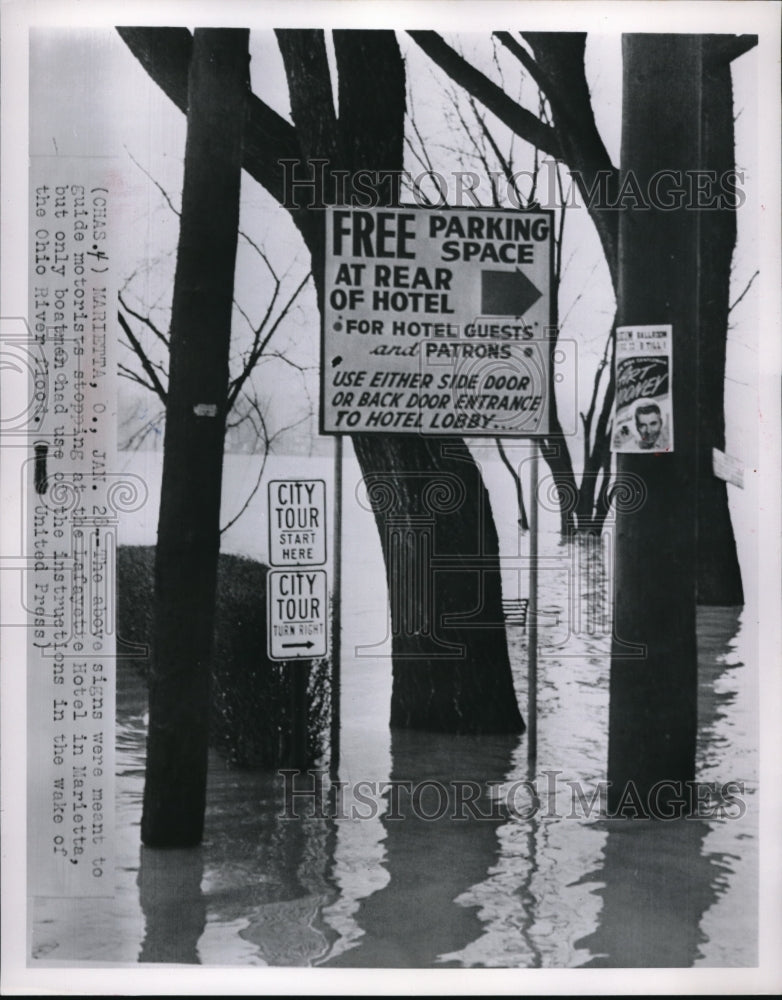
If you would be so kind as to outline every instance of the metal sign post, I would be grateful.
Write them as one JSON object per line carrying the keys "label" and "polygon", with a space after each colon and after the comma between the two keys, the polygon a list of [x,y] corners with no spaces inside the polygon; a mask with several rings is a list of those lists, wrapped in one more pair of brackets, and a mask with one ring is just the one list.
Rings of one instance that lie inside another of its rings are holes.
{"label": "metal sign post", "polygon": [[333,781],[337,779],[340,759],[341,693],[341,607],[342,603],[341,582],[342,538],[342,487],[343,441],[341,435],[335,438],[334,497],[334,522],[333,535],[334,541],[332,635],[330,746],[330,776]]}
{"label": "metal sign post", "polygon": [[528,726],[527,734],[528,764],[534,765],[537,755],[537,645],[538,641],[537,628],[538,601],[538,443],[532,440],[532,457],[530,465],[530,550],[528,624]]}

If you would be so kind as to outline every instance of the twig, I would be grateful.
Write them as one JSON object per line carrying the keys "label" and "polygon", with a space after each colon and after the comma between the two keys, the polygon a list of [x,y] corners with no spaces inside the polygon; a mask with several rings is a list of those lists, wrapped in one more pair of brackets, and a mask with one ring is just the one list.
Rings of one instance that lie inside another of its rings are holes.
{"label": "twig", "polygon": [[756,270],[747,283],[744,289],[738,297],[729,307],[728,314],[739,304],[748,292],[755,279],[759,274],[759,270]]}
{"label": "twig", "polygon": [[[135,376],[135,380],[155,392],[165,405],[167,398],[167,393],[159,379],[152,364],[143,349],[140,343],[133,333],[122,312],[118,310],[118,320],[129,341],[134,352],[139,359],[146,373],[152,381],[150,385],[138,376]],[[120,365],[120,372],[124,372],[126,378],[136,374],[124,366]]]}
{"label": "twig", "polygon": [[523,495],[521,479],[517,471],[513,466],[508,457],[503,446],[501,438],[496,437],[495,442],[502,461],[512,476],[516,490],[517,502],[520,514],[519,523],[523,530],[529,530],[529,525]]}
{"label": "twig", "polygon": [[142,171],[149,180],[153,183],[177,217],[181,217],[181,211],[177,209],[167,192],[160,183],[152,175],[147,169],[143,167],[130,151],[126,145],[123,145],[133,163]]}
{"label": "twig", "polygon": [[148,327],[168,349],[170,346],[168,337],[162,333],[149,317],[139,313],[127,304],[123,296],[122,291],[118,295],[119,301],[125,311]]}

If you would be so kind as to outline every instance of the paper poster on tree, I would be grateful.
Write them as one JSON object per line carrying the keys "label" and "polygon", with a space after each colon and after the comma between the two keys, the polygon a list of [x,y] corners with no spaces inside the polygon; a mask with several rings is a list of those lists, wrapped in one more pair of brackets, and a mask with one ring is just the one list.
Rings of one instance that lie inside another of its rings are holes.
{"label": "paper poster on tree", "polygon": [[674,447],[672,397],[672,326],[654,325],[618,327],[616,343],[616,390],[612,446],[613,452],[630,453],[649,453],[672,452]]}

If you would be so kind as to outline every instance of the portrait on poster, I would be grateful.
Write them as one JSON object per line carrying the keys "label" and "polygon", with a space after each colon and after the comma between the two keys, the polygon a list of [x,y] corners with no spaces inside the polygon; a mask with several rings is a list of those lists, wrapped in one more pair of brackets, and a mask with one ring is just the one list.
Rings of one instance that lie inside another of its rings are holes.
{"label": "portrait on poster", "polygon": [[673,433],[672,382],[673,377],[672,330],[670,325],[653,326],[622,326],[616,329],[616,389],[612,450],[617,453],[634,453],[673,452]]}

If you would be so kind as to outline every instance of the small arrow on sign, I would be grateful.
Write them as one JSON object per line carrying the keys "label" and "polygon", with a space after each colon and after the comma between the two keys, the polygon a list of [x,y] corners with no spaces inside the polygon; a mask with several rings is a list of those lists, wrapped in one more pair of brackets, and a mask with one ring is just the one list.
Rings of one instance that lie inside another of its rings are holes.
{"label": "small arrow on sign", "polygon": [[298,643],[282,643],[282,648],[311,648],[315,645],[310,639],[310,641]]}
{"label": "small arrow on sign", "polygon": [[513,271],[505,271],[487,270],[482,272],[482,283],[481,310],[483,314],[492,315],[521,316],[542,296],[542,292],[532,283],[520,269],[517,268]]}

